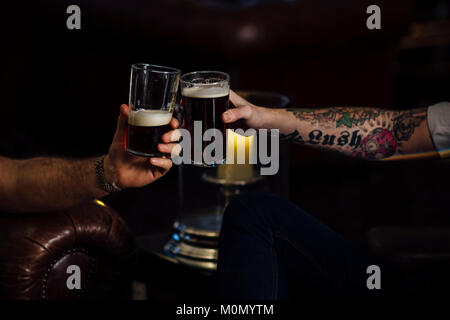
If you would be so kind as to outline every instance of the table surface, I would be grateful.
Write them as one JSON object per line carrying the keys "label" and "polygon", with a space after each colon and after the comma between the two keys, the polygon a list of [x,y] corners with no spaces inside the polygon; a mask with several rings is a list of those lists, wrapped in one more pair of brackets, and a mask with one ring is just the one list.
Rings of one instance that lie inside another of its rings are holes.
{"label": "table surface", "polygon": [[167,299],[171,300],[188,299],[206,299],[210,300],[215,297],[216,289],[216,279],[215,272],[208,271],[187,266],[180,263],[174,258],[166,254],[163,249],[165,244],[170,240],[172,233],[165,232],[149,235],[145,235],[137,237],[137,243],[140,250],[138,265],[138,271],[136,275],[137,280],[145,282],[147,286],[147,296],[149,300],[156,300]]}

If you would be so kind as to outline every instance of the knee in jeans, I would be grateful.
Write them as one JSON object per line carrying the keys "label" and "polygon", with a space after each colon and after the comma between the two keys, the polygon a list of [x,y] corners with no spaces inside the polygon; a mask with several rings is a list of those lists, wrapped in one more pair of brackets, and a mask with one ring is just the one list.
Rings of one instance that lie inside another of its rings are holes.
{"label": "knee in jeans", "polygon": [[230,222],[234,224],[244,224],[248,222],[254,224],[258,222],[266,222],[272,213],[276,212],[277,203],[280,199],[278,196],[267,193],[249,193],[247,194],[241,195],[234,198],[230,201],[225,211],[224,221]]}

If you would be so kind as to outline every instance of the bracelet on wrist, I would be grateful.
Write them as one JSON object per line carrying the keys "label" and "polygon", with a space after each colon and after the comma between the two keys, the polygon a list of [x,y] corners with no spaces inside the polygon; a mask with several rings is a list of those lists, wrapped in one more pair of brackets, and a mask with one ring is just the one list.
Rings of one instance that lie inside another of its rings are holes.
{"label": "bracelet on wrist", "polygon": [[120,189],[113,181],[112,183],[107,180],[104,173],[104,160],[106,156],[107,155],[105,155],[96,160],[95,163],[95,169],[96,175],[99,185],[101,189],[108,193],[113,193],[121,191],[121,187]]}

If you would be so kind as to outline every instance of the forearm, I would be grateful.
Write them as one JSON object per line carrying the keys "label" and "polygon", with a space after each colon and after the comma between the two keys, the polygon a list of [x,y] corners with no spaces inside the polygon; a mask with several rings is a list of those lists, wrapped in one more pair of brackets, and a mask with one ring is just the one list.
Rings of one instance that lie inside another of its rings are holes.
{"label": "forearm", "polygon": [[41,157],[24,160],[13,160],[10,167],[13,172],[14,179],[8,191],[2,193],[2,209],[21,212],[30,211],[49,211],[67,208],[86,200],[106,195],[106,192],[101,189],[95,173],[95,162],[96,158],[81,160],[73,160],[53,158],[45,158]]}
{"label": "forearm", "polygon": [[302,109],[268,110],[263,118],[265,128],[279,128],[281,136],[296,143],[328,151],[335,151],[350,156],[373,160],[385,158],[406,153],[429,151],[433,149],[426,122],[426,109],[418,109],[403,111],[394,111],[374,108],[356,107],[336,107],[324,109]]}
{"label": "forearm", "polygon": [[[108,194],[104,189],[112,192],[122,189],[143,187],[155,181],[165,175],[172,166],[172,161],[167,158],[151,158],[139,157],[128,154],[124,147],[124,142],[128,125],[128,115],[131,109],[126,105],[121,105],[115,134],[107,155],[104,157],[103,166],[96,166],[96,161],[100,158],[94,158],[82,160],[49,158],[44,157],[22,160],[15,160],[0,156],[0,211],[19,212],[26,212],[49,211],[65,209],[87,200],[102,197]],[[158,145],[159,151],[163,153],[171,154],[176,144],[169,133],[165,133],[164,142]],[[170,125],[172,129],[178,128],[179,124],[176,119],[172,119]],[[96,171],[100,172],[98,177]],[[100,174],[103,169],[103,176]]]}

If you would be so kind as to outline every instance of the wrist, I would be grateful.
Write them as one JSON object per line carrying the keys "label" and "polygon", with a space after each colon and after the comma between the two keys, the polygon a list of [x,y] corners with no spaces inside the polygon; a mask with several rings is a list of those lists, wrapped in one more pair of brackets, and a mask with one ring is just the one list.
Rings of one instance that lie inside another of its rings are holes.
{"label": "wrist", "polygon": [[116,166],[109,155],[108,153],[104,158],[103,162],[104,168],[103,168],[106,181],[113,185],[113,186],[117,187],[121,189],[122,187],[119,181],[118,176],[118,171]]}
{"label": "wrist", "polygon": [[255,107],[255,110],[258,115],[258,119],[260,119],[258,126],[258,129],[262,128],[267,129],[273,129],[273,125],[275,114],[277,110],[272,108],[264,107]]}

